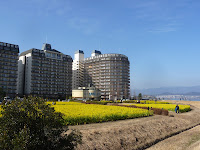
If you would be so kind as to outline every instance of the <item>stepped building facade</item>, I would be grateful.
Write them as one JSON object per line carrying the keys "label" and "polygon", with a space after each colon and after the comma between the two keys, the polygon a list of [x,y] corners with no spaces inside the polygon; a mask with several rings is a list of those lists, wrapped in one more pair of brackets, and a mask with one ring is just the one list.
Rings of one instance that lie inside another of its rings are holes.
{"label": "stepped building facade", "polygon": [[[92,84],[93,86],[101,91],[101,99],[107,99],[114,100],[118,99],[129,98],[130,92],[130,77],[129,66],[130,64],[127,56],[120,54],[101,54],[101,52],[96,50],[93,51],[91,57],[87,58],[84,58],[84,52],[79,50],[75,52],[74,62],[78,59],[79,63],[74,63],[73,65],[73,81],[77,81],[73,83],[73,88],[76,89],[79,85],[83,86],[87,86],[88,84]],[[78,79],[80,80],[75,80]]]}
{"label": "stepped building facade", "polygon": [[17,45],[12,44],[8,43],[0,42],[0,87],[2,87],[3,91],[6,92],[6,96],[13,98],[16,96],[17,82],[17,70],[18,60],[19,46]]}
{"label": "stepped building facade", "polygon": [[38,96],[46,98],[56,98],[65,99],[67,95],[68,96],[71,96],[72,92],[72,60],[71,56],[67,55],[64,54],[54,49],[52,49],[50,44],[45,43],[42,48],[41,50],[33,48],[20,54],[18,64],[18,74],[17,91],[20,96],[25,95],[29,95]]}

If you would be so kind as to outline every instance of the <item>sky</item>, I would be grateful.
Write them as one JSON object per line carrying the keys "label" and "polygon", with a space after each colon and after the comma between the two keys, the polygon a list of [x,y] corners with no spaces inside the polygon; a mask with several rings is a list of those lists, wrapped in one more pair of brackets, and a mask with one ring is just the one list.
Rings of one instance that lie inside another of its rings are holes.
{"label": "sky", "polygon": [[92,50],[100,50],[103,54],[108,53],[119,53],[128,56],[130,63],[130,79],[131,89],[155,88],[173,86],[193,86],[200,85],[200,21],[199,17],[200,11],[200,0],[100,0],[16,0],[1,0],[0,17],[0,41],[19,45],[21,52],[34,48],[41,49],[44,42],[50,43],[53,48],[73,57],[76,50],[80,49],[84,51],[86,57],[90,57]]}

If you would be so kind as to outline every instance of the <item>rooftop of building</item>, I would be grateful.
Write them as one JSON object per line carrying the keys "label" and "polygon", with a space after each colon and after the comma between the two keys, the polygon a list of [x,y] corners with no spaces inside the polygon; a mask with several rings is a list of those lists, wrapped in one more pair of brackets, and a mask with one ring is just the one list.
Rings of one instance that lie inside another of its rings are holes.
{"label": "rooftop of building", "polygon": [[74,90],[98,90],[98,91],[100,90],[94,87],[78,87],[78,89],[71,89]]}
{"label": "rooftop of building", "polygon": [[0,42],[0,45],[3,46],[9,47],[14,46],[15,48],[19,48],[19,46],[15,44],[8,43],[4,42]]}
{"label": "rooftop of building", "polygon": [[122,57],[128,59],[128,57],[126,55],[114,53],[110,53],[108,54],[101,54],[96,56],[92,56],[84,59],[85,60],[95,59],[103,57]]}
{"label": "rooftop of building", "polygon": [[95,50],[93,50],[92,53],[102,54],[101,53],[101,51]]}
{"label": "rooftop of building", "polygon": [[78,87],[78,89],[72,89],[75,90],[100,90],[96,88],[95,87],[94,85],[90,83],[90,85],[89,83],[87,87]]}
{"label": "rooftop of building", "polygon": [[60,51],[56,50],[51,48],[51,44],[45,43],[44,42],[41,50],[46,50],[54,52],[61,53]]}
{"label": "rooftop of building", "polygon": [[[96,56],[94,55],[90,57],[86,58],[84,58],[84,60],[88,60],[93,59],[104,57],[122,57],[128,59],[128,57],[126,55],[114,53],[102,54],[101,51],[97,50],[94,50],[93,49],[92,54],[96,53],[97,55]],[[80,53],[84,54],[83,50],[77,50],[76,52],[75,50],[75,55],[76,53]]]}
{"label": "rooftop of building", "polygon": [[[48,51],[62,54],[60,51],[56,50],[51,48],[51,44],[45,43],[44,43],[41,50],[39,49],[33,48],[29,50],[25,51],[20,54],[20,56],[23,56],[29,53],[36,52],[43,52]],[[63,54],[64,55],[67,56],[71,57],[71,56]]]}
{"label": "rooftop of building", "polygon": [[75,51],[75,54],[80,53],[84,54],[83,50],[79,50]]}
{"label": "rooftop of building", "polygon": [[4,42],[0,42],[0,46],[6,47],[6,50],[14,50],[14,51],[19,53],[19,46],[15,44],[6,43]]}
{"label": "rooftop of building", "polygon": [[20,56],[23,56],[29,53],[33,53],[32,52],[34,48],[31,49],[26,51],[25,51],[20,54]]}

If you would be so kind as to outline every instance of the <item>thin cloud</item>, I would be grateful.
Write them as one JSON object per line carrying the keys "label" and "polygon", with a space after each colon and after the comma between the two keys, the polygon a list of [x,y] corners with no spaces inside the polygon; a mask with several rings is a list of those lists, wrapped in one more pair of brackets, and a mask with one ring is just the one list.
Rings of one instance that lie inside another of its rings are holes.
{"label": "thin cloud", "polygon": [[44,15],[48,16],[53,15],[64,15],[68,14],[68,12],[72,10],[72,8],[69,1],[67,0],[30,0],[29,3],[30,4],[36,6],[37,6],[37,10],[36,11],[38,15]]}
{"label": "thin cloud", "polygon": [[147,32],[156,33],[169,32],[173,32],[177,30],[176,28],[170,27],[162,27],[164,28],[159,28],[150,30]]}
{"label": "thin cloud", "polygon": [[178,30],[179,29],[179,25],[175,23],[170,23],[166,24],[154,27],[148,30],[148,32],[155,33],[169,32],[173,32]]}
{"label": "thin cloud", "polygon": [[[189,2],[183,0],[183,4],[179,5],[181,4],[175,0],[172,7],[170,2],[169,4],[169,1],[160,1],[156,0],[152,1],[147,0],[149,1],[139,1],[135,2],[135,0],[132,4],[132,10],[134,13],[134,19],[135,19],[145,25],[147,25],[149,26],[145,28],[148,28],[147,32],[155,33],[174,32],[178,30],[180,28],[182,16],[180,12],[179,14],[177,11],[178,8],[187,7],[187,5],[185,5]],[[170,6],[170,7],[167,6],[171,5]]]}
{"label": "thin cloud", "polygon": [[99,24],[99,22],[97,20],[89,18],[77,18],[79,17],[73,18],[73,17],[69,19],[68,18],[67,25],[70,27],[83,33],[87,35],[90,35],[94,33],[98,30]]}
{"label": "thin cloud", "polygon": [[38,14],[41,15],[51,16],[54,15],[62,16],[65,21],[66,19],[66,26],[70,28],[81,32],[87,35],[90,35],[96,32],[99,26],[99,22],[97,19],[93,18],[86,17],[82,17],[81,14],[77,14],[74,12],[72,11],[76,11],[75,7],[73,4],[75,3],[72,3],[68,0],[31,0],[34,5],[38,5]]}

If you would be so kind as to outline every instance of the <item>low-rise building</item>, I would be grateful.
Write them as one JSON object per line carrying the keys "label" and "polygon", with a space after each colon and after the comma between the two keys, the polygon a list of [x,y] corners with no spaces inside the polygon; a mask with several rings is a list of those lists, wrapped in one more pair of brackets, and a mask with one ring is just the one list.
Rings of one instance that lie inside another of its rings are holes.
{"label": "low-rise building", "polygon": [[80,100],[100,100],[101,98],[101,91],[97,89],[94,87],[78,87],[78,89],[73,89],[72,92],[72,98],[74,98]]}

